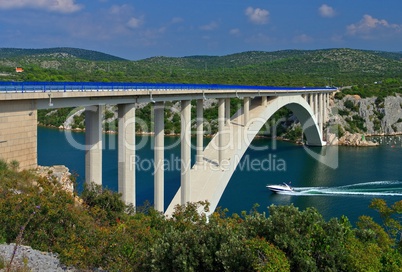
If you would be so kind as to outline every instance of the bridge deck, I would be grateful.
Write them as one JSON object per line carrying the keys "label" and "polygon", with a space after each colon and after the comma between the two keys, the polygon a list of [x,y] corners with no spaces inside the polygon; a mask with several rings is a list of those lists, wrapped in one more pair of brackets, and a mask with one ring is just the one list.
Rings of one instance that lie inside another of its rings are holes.
{"label": "bridge deck", "polygon": [[91,82],[0,82],[0,101],[15,100],[35,100],[37,109],[56,108],[111,104],[145,103],[163,101],[172,101],[211,98],[251,97],[264,95],[269,96],[305,94],[311,93],[334,92],[337,88],[327,87],[287,87],[265,86],[230,85],[208,84],[139,83],[113,83]]}

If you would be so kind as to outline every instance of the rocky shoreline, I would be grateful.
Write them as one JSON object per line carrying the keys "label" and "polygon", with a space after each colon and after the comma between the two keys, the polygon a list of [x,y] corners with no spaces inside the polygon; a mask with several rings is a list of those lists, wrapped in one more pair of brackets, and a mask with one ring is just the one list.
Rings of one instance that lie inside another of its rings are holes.
{"label": "rocky shoreline", "polygon": [[347,146],[370,147],[379,146],[379,143],[373,141],[367,140],[365,135],[360,133],[356,133],[352,134],[348,132],[344,132],[346,133],[341,137],[339,138],[334,134],[329,134],[327,137],[327,145],[336,146]]}

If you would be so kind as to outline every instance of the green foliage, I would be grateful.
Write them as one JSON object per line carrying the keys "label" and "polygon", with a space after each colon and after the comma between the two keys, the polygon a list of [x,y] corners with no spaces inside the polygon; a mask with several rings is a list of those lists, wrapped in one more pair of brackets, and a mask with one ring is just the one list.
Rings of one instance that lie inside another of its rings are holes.
{"label": "green foliage", "polygon": [[344,98],[346,96],[345,93],[341,92],[336,92],[334,96],[335,99],[340,100]]}
{"label": "green foliage", "polygon": [[114,117],[114,112],[110,111],[111,110],[106,110],[104,114],[104,118],[107,119]]}
{"label": "green foliage", "polygon": [[348,253],[346,256],[346,271],[357,271],[361,272],[372,271],[382,271],[381,259],[378,257],[381,256],[381,249],[374,243],[367,243],[363,242],[356,238],[351,235],[346,242],[346,248]]}
{"label": "green foliage", "polygon": [[5,256],[0,255],[0,269],[4,269],[6,266],[6,261],[4,257]]}
{"label": "green foliage", "polygon": [[385,82],[377,83],[370,82],[366,82],[362,84],[353,85],[352,88],[346,88],[342,89],[342,92],[338,92],[335,96],[335,98],[340,99],[347,95],[358,95],[363,98],[370,97],[377,97],[378,100],[376,102],[377,106],[380,106],[383,101],[384,103],[384,97],[389,96],[393,96],[397,93],[401,93],[401,78],[396,77]]}
{"label": "green foliage", "polygon": [[301,211],[293,206],[269,206],[269,216],[256,210],[249,213],[229,216],[223,211],[219,209],[208,218],[201,211],[208,211],[208,203],[189,203],[185,206],[178,206],[170,219],[151,207],[137,208],[135,214],[128,212],[119,195],[92,184],[87,186],[79,201],[75,196],[62,190],[57,180],[37,177],[32,171],[19,171],[0,159],[0,234],[7,243],[21,241],[39,250],[57,252],[65,265],[72,265],[83,270],[90,270],[101,267],[108,271],[387,271],[401,271],[402,261],[400,234],[401,228],[400,217],[402,202],[397,202],[389,206],[382,200],[374,200],[370,206],[378,211],[383,221],[384,228],[367,216],[360,217],[356,229],[352,227],[346,217],[325,221],[317,211],[311,208]]}
{"label": "green foliage", "polygon": [[344,102],[344,106],[350,110],[354,109],[354,105],[353,101],[349,100],[347,100]]}
{"label": "green foliage", "polygon": [[375,119],[373,120],[374,130],[376,131],[380,131],[381,127],[381,121],[379,119]]}
{"label": "green foliage", "polygon": [[290,271],[290,266],[289,262],[286,257],[285,253],[277,248],[273,245],[267,242],[262,238],[255,238],[250,240],[246,244],[247,248],[248,248],[252,251],[251,257],[253,260],[253,268],[256,271],[281,271],[285,272],[286,271]]}
{"label": "green foliage", "polygon": [[344,116],[348,116],[350,113],[350,111],[346,110],[339,109],[338,111],[339,115]]}
{"label": "green foliage", "polygon": [[379,108],[383,108],[384,106],[384,101],[385,103],[384,97],[380,96],[378,96],[375,101],[376,106]]}
{"label": "green foliage", "polygon": [[[395,59],[395,54],[384,52],[367,51],[346,49],[312,50],[287,50],[272,52],[246,52],[224,56],[215,57],[209,56],[196,56],[177,58],[157,57],[136,61],[129,61],[98,52],[71,48],[55,48],[42,50],[28,49],[1,49],[0,72],[6,73],[3,80],[47,81],[140,82],[169,82],[226,84],[304,86],[324,86],[328,85],[343,86],[360,86],[353,92],[362,96],[392,95],[400,92],[402,65],[400,61]],[[18,74],[13,71],[16,63],[24,68],[24,72]],[[357,64],[365,62],[364,67]]]}
{"label": "green foliage", "polygon": [[392,206],[388,206],[385,200],[379,199],[374,199],[371,204],[370,207],[378,212],[382,220],[388,235],[395,239],[402,250],[402,240],[400,235],[402,232],[402,222],[400,222],[400,214],[402,214],[402,201],[395,202]]}
{"label": "green foliage", "polygon": [[50,110],[39,110],[38,113],[38,122],[43,125],[46,126],[58,127],[62,125],[69,115],[74,108],[61,108],[63,109],[54,110],[48,109]]}
{"label": "green foliage", "polygon": [[33,56],[39,58],[54,58],[58,59],[69,58],[75,57],[73,58],[84,59],[94,61],[105,61],[122,60],[122,59],[114,56],[90,50],[72,48],[62,47],[57,48],[39,49],[25,49],[3,48],[0,49],[0,58],[16,58],[31,57]]}
{"label": "green foliage", "polygon": [[84,127],[84,116],[82,115],[74,115],[73,120],[72,126],[71,124],[72,129],[76,129],[78,128],[83,129]]}
{"label": "green foliage", "polygon": [[362,131],[365,132],[367,131],[367,127],[365,126],[365,122],[363,118],[357,114],[353,115],[353,116],[345,118],[345,121],[348,123],[349,127],[347,128],[351,133],[360,132]]}
{"label": "green foliage", "polygon": [[334,219],[326,223],[320,214],[314,209],[308,209],[304,211],[300,211],[296,208],[292,206],[269,206],[270,217],[267,220],[267,230],[264,231],[264,237],[286,253],[290,261],[292,271],[312,271],[339,270],[343,270],[346,253],[344,249],[344,245],[348,231],[351,227],[347,224]]}
{"label": "green foliage", "polygon": [[100,224],[105,225],[111,225],[116,224],[121,217],[125,217],[126,205],[121,199],[121,194],[110,191],[112,190],[103,189],[102,186],[94,183],[86,183],[82,192],[81,197],[83,200],[90,208],[91,213],[93,213],[93,217],[98,219]]}
{"label": "green foliage", "polygon": [[262,239],[258,238],[249,239],[240,224],[238,224],[236,218],[225,218],[224,214],[214,214],[207,223],[205,216],[200,216],[197,212],[199,205],[189,203],[186,207],[178,207],[162,236],[156,241],[150,251],[150,271],[289,271],[289,265],[284,253]]}
{"label": "green foliage", "polygon": [[297,125],[290,129],[284,136],[285,138],[293,142],[297,142],[302,140],[303,132],[301,125]]}

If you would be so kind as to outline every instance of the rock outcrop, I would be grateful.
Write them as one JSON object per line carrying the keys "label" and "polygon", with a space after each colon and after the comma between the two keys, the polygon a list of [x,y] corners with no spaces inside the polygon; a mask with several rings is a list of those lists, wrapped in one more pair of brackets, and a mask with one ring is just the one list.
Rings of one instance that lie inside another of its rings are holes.
{"label": "rock outcrop", "polygon": [[363,132],[367,135],[393,135],[402,133],[402,97],[398,94],[395,96],[390,96],[383,98],[372,97],[368,98],[361,98],[358,96],[347,95],[342,99],[334,102],[335,108],[332,109],[332,116],[330,120],[330,124],[340,124],[344,129],[352,132],[355,130],[361,130],[355,132]]}
{"label": "rock outcrop", "polygon": [[[365,136],[378,135],[393,135],[402,134],[402,98],[398,93],[394,96],[390,96],[383,98],[374,97],[362,98],[357,95],[347,95],[341,99],[337,100],[333,97],[330,103],[331,110],[328,123],[327,140],[327,144],[332,145],[363,146],[375,146],[379,144],[377,143],[365,140]],[[329,129],[331,127],[337,129],[337,135],[342,135],[339,139],[334,132]]]}
{"label": "rock outcrop", "polygon": [[36,170],[37,174],[42,177],[47,177],[48,179],[55,178],[61,186],[63,190],[64,190],[69,193],[73,194],[74,192],[74,184],[72,180],[71,179],[71,174],[66,166],[62,165],[57,165],[53,166],[38,166]]}
{"label": "rock outcrop", "polygon": [[327,143],[329,145],[333,145],[354,146],[368,146],[366,147],[373,146],[378,146],[379,144],[372,141],[366,140],[364,135],[360,133],[356,133],[352,134],[348,132],[345,132],[345,133],[342,137],[338,139],[335,134],[329,134],[327,138],[328,138]]}

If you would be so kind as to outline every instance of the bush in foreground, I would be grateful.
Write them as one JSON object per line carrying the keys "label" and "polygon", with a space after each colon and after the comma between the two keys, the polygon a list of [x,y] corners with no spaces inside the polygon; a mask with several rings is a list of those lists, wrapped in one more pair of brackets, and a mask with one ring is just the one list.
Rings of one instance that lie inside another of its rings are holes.
{"label": "bush in foreground", "polygon": [[21,242],[43,251],[57,252],[64,264],[83,269],[90,269],[98,267],[111,271],[401,271],[402,261],[400,237],[401,229],[400,219],[396,216],[401,212],[402,202],[398,202],[390,207],[382,200],[373,201],[372,207],[378,211],[384,222],[382,227],[369,217],[362,216],[357,224],[357,228],[353,228],[346,217],[326,221],[313,207],[302,211],[293,206],[269,206],[269,215],[255,211],[238,215],[228,216],[225,211],[218,210],[208,218],[198,212],[203,207],[208,208],[207,203],[191,203],[177,208],[173,216],[169,218],[149,207],[142,209],[138,208],[135,214],[121,202],[119,195],[99,187],[88,187],[81,200],[62,190],[56,179],[39,178],[31,171],[20,171],[0,160],[0,241],[14,243],[21,232],[21,227],[25,225]]}

